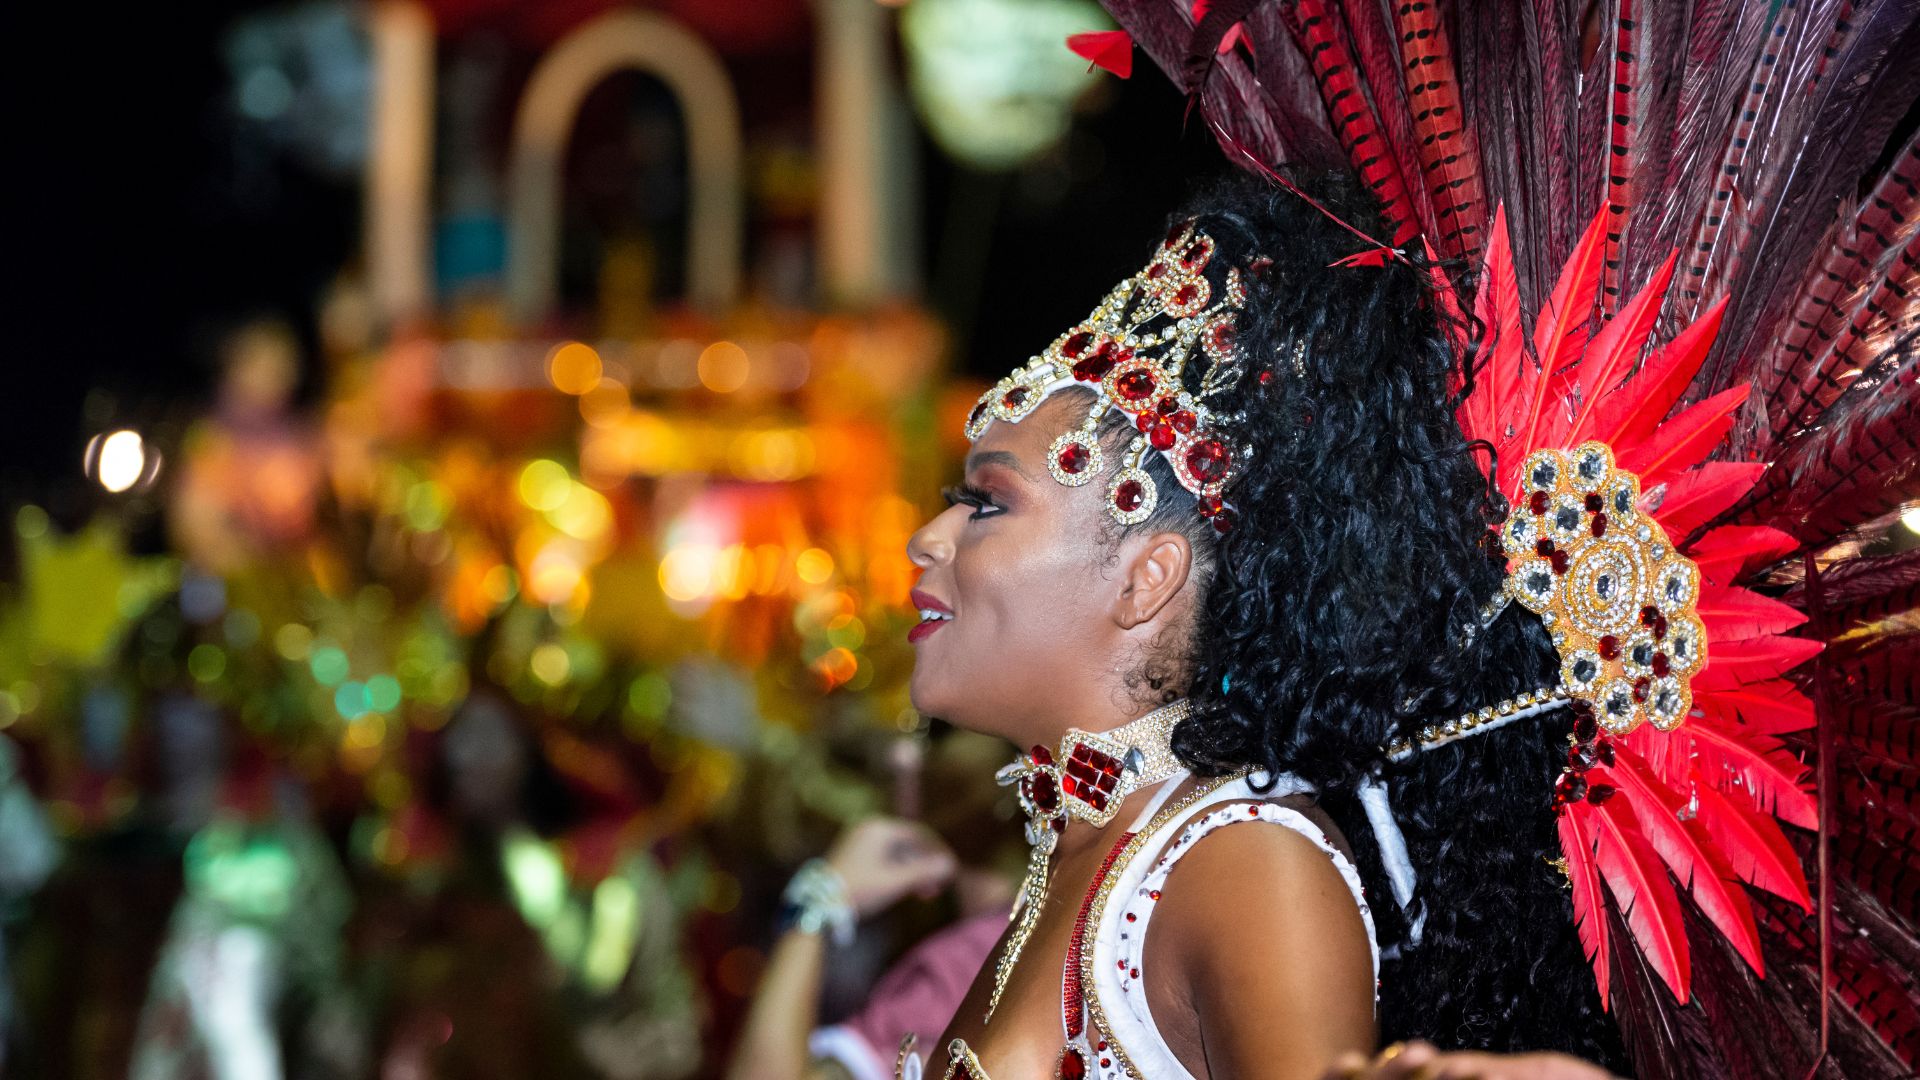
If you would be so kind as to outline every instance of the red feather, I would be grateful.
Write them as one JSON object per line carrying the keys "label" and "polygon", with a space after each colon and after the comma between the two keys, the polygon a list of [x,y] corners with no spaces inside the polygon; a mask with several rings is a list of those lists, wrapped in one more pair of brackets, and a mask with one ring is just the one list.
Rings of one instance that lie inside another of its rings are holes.
{"label": "red feather", "polygon": [[1070,50],[1089,61],[1091,66],[1100,67],[1124,79],[1131,77],[1134,40],[1125,30],[1076,33],[1066,39]]}
{"label": "red feather", "polygon": [[1705,459],[1724,439],[1734,420],[1734,414],[1746,401],[1751,391],[1742,383],[1683,411],[1665,422],[1646,441],[1622,448],[1617,455],[1620,466],[1638,474],[1643,484],[1652,485],[1668,480]]}
{"label": "red feather", "polygon": [[1642,498],[1671,537],[1685,538],[1695,529],[1711,520],[1738,501],[1751,490],[1755,480],[1766,471],[1766,466],[1758,464],[1726,463],[1710,462],[1682,475],[1670,482],[1644,490]]}
{"label": "red feather", "polygon": [[1695,704],[1707,717],[1728,725],[1738,725],[1757,734],[1776,735],[1807,729],[1814,725],[1815,717],[1812,702],[1786,679],[1773,679],[1703,693],[1696,697]]}
{"label": "red feather", "polygon": [[1740,879],[1770,893],[1798,903],[1805,911],[1812,908],[1812,899],[1799,858],[1775,822],[1742,802],[1728,798],[1696,773],[1691,795],[1697,807],[1697,818]]}
{"label": "red feather", "polygon": [[1503,476],[1508,471],[1510,440],[1503,435],[1498,421],[1509,413],[1508,400],[1515,392],[1511,382],[1502,375],[1509,364],[1523,362],[1523,337],[1517,279],[1511,257],[1510,240],[1503,208],[1497,209],[1485,256],[1479,288],[1475,298],[1474,319],[1483,329],[1481,360],[1474,393],[1462,403],[1459,420],[1468,438],[1489,440],[1499,453]]}
{"label": "red feather", "polygon": [[[1592,815],[1596,863],[1646,961],[1683,1003],[1690,998],[1689,951],[1678,897],[1626,799],[1612,799],[1600,805]],[[1576,811],[1581,804],[1574,804],[1568,809]]]}
{"label": "red feather", "polygon": [[1602,215],[1595,215],[1562,272],[1545,306],[1536,317],[1533,342],[1535,358],[1528,358],[1516,349],[1512,364],[1510,397],[1495,419],[1503,432],[1510,428],[1519,435],[1518,441],[1508,440],[1508,452],[1502,455],[1501,491],[1513,491],[1524,454],[1544,444],[1539,437],[1555,423],[1548,414],[1550,393],[1559,372],[1578,357],[1584,345],[1598,282],[1600,253],[1605,224]]}
{"label": "red feather", "polygon": [[1730,640],[1711,639],[1706,667],[1693,677],[1694,686],[1707,690],[1718,690],[1770,679],[1787,673],[1818,654],[1823,647],[1821,642],[1802,638],[1786,637],[1761,637]]}
{"label": "red feather", "polygon": [[1706,625],[1710,641],[1716,643],[1779,633],[1805,623],[1808,617],[1797,609],[1742,588],[1722,588],[1703,591],[1696,605],[1696,611]]}
{"label": "red feather", "polygon": [[[1747,793],[1755,809],[1808,829],[1817,828],[1817,812],[1812,795],[1801,786],[1808,768],[1770,739],[1701,723],[1690,723],[1683,729],[1697,757],[1697,773],[1713,780],[1722,790],[1736,786]],[[1676,760],[1683,745],[1661,748],[1669,760]]]}
{"label": "red feather", "polygon": [[1618,295],[1622,237],[1632,196],[1635,139],[1638,54],[1635,31],[1636,26],[1633,0],[1617,0],[1614,26],[1611,124],[1605,193],[1606,236],[1603,247],[1602,298],[1604,310],[1611,311]]}
{"label": "red feather", "polygon": [[1718,333],[1727,303],[1723,299],[1654,354],[1623,391],[1609,395],[1604,404],[1597,406],[1586,437],[1598,439],[1616,447],[1627,446],[1646,437],[1658,426],[1685,391],[1708,354]]}
{"label": "red feather", "polygon": [[1586,957],[1593,967],[1603,1008],[1608,1005],[1611,968],[1609,933],[1606,924],[1606,903],[1595,864],[1593,835],[1587,819],[1593,812],[1586,803],[1574,803],[1559,817],[1557,826],[1567,874],[1572,890],[1572,901],[1578,933]]}
{"label": "red feather", "polygon": [[1419,214],[1410,197],[1392,149],[1362,87],[1356,61],[1341,30],[1341,22],[1328,0],[1300,0],[1281,9],[1286,23],[1312,67],[1333,131],[1363,183],[1376,197],[1394,227],[1391,244],[1404,245],[1420,232]]}
{"label": "red feather", "polygon": [[1728,860],[1697,820],[1682,821],[1677,815],[1688,801],[1667,787],[1633,751],[1618,746],[1616,769],[1595,771],[1589,775],[1589,783],[1613,780],[1633,807],[1643,833],[1677,880],[1689,888],[1696,903],[1757,974],[1763,972],[1758,936],[1750,904],[1737,885],[1737,876]]}
{"label": "red feather", "polygon": [[1564,436],[1546,439],[1550,445],[1573,446],[1587,439],[1586,429],[1598,406],[1628,378],[1641,357],[1657,316],[1675,264],[1675,256],[1670,255],[1651,279],[1589,344],[1585,356],[1569,380],[1574,412]]}
{"label": "red feather", "polygon": [[1696,563],[1706,580],[1722,583],[1731,582],[1752,567],[1769,565],[1798,549],[1798,542],[1791,535],[1767,526],[1722,526],[1706,533],[1687,549],[1687,553]]}
{"label": "red feather", "polygon": [[1450,256],[1472,259],[1483,243],[1484,201],[1476,152],[1462,103],[1443,10],[1434,3],[1395,3],[1391,11],[1400,40],[1406,88],[1425,181],[1434,209],[1438,234],[1432,238]]}

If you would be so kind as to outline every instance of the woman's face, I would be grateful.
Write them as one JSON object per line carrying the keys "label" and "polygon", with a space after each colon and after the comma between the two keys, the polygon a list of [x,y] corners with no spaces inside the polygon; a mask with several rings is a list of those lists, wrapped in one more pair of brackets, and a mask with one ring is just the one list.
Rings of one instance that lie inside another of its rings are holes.
{"label": "woman's face", "polygon": [[926,618],[908,634],[917,651],[910,696],[918,712],[1020,742],[1042,737],[1044,727],[1071,719],[1073,694],[1096,688],[1121,665],[1125,632],[1114,620],[1115,600],[1122,587],[1103,533],[1102,479],[1074,489],[1055,482],[1044,464],[1051,441],[1084,413],[1069,400],[1051,399],[1020,423],[995,422],[972,447],[961,488],[949,492],[950,506],[927,523],[909,540],[909,555],[923,571],[912,600]]}

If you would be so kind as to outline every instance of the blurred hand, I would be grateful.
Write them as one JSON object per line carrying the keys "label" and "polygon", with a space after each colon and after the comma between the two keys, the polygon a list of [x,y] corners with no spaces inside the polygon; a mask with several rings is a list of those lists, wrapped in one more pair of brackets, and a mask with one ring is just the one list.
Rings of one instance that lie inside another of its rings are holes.
{"label": "blurred hand", "polygon": [[1358,1054],[1349,1054],[1337,1061],[1324,1080],[1614,1080],[1608,1071],[1568,1055],[1556,1053],[1497,1054],[1476,1052],[1441,1052],[1425,1042],[1412,1042],[1388,1047],[1370,1061]]}
{"label": "blurred hand", "polygon": [[886,909],[909,894],[930,898],[951,880],[957,869],[957,860],[932,831],[923,825],[894,818],[878,817],[858,823],[843,832],[826,857],[827,864],[843,879],[851,905],[862,919]]}

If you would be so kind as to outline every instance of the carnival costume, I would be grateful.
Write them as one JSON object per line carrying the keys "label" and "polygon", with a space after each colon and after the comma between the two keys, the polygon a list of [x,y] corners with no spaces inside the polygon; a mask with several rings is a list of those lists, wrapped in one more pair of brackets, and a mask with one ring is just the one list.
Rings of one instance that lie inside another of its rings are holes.
{"label": "carnival costume", "polygon": [[[1599,988],[1643,1076],[1799,1075],[1912,1076],[1920,1065],[1920,949],[1914,899],[1920,876],[1920,682],[1920,552],[1875,553],[1920,496],[1920,143],[1911,108],[1920,89],[1920,7],[1890,0],[1733,4],[1403,3],[1380,0],[1107,0],[1123,30],[1071,38],[1074,51],[1125,77],[1136,41],[1190,93],[1231,159],[1287,188],[1280,166],[1346,163],[1380,201],[1389,235],[1356,234],[1353,274],[1396,260],[1471,266],[1471,277],[1432,272],[1440,303],[1472,314],[1474,375],[1457,414],[1465,436],[1493,450],[1507,578],[1481,619],[1537,617],[1561,658],[1554,683],[1434,724],[1382,752],[1390,763],[1570,706],[1576,717],[1565,770],[1542,800],[1556,815],[1572,910]],[[1212,268],[1213,241],[1187,222],[1086,320],[982,397],[967,432],[1021,419],[1068,385],[1093,392],[1086,420],[1054,442],[1049,467],[1063,485],[1102,475],[1100,424],[1118,409],[1137,429],[1103,494],[1116,522],[1143,521],[1158,497],[1140,461],[1157,451],[1222,533],[1233,528],[1233,479],[1250,452],[1221,436],[1207,398],[1248,370],[1233,341],[1248,267]],[[1139,897],[1213,818],[1198,797],[1172,846],[1167,808],[1150,808],[1097,877],[1072,939],[1059,1075],[1181,1075],[1127,984],[1143,934]],[[1169,767],[1075,732],[1057,760],[1039,747],[1010,772],[1036,822],[1027,911],[1043,894],[1054,824],[1152,785]],[[1361,793],[1397,901],[1410,905],[1415,887],[1384,776]],[[965,1046],[954,1046],[948,1076],[984,1076]],[[1030,927],[1017,924],[1000,964],[1012,964]],[[1300,371],[1299,352],[1265,366]],[[1139,835],[1163,856],[1141,858]]]}

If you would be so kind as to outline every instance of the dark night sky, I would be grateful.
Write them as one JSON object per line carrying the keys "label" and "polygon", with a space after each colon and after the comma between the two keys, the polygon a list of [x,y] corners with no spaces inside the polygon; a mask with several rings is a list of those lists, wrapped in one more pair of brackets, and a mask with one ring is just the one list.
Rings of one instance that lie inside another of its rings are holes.
{"label": "dark night sky", "polygon": [[[0,425],[0,507],[35,498],[86,512],[78,461],[87,438],[106,423],[151,423],[205,398],[218,331],[249,315],[273,313],[308,329],[316,293],[353,254],[358,232],[358,192],[351,180],[318,176],[291,159],[240,158],[230,134],[220,36],[236,16],[271,5],[233,0],[198,0],[189,4],[88,6],[39,3],[7,5],[4,38],[14,46],[4,72],[10,116],[5,239],[16,269],[5,292],[7,424]],[[1086,119],[1052,162],[1001,178],[955,169],[923,142],[927,275],[936,311],[963,314],[960,368],[995,377],[1084,311],[1138,260],[1191,175],[1220,169],[1218,154],[1200,132],[1181,133],[1182,101],[1162,77],[1144,62],[1133,80],[1105,88],[1112,99]],[[956,251],[942,230],[953,213],[984,214],[985,249]],[[976,268],[990,265],[1001,273],[982,286]]]}

